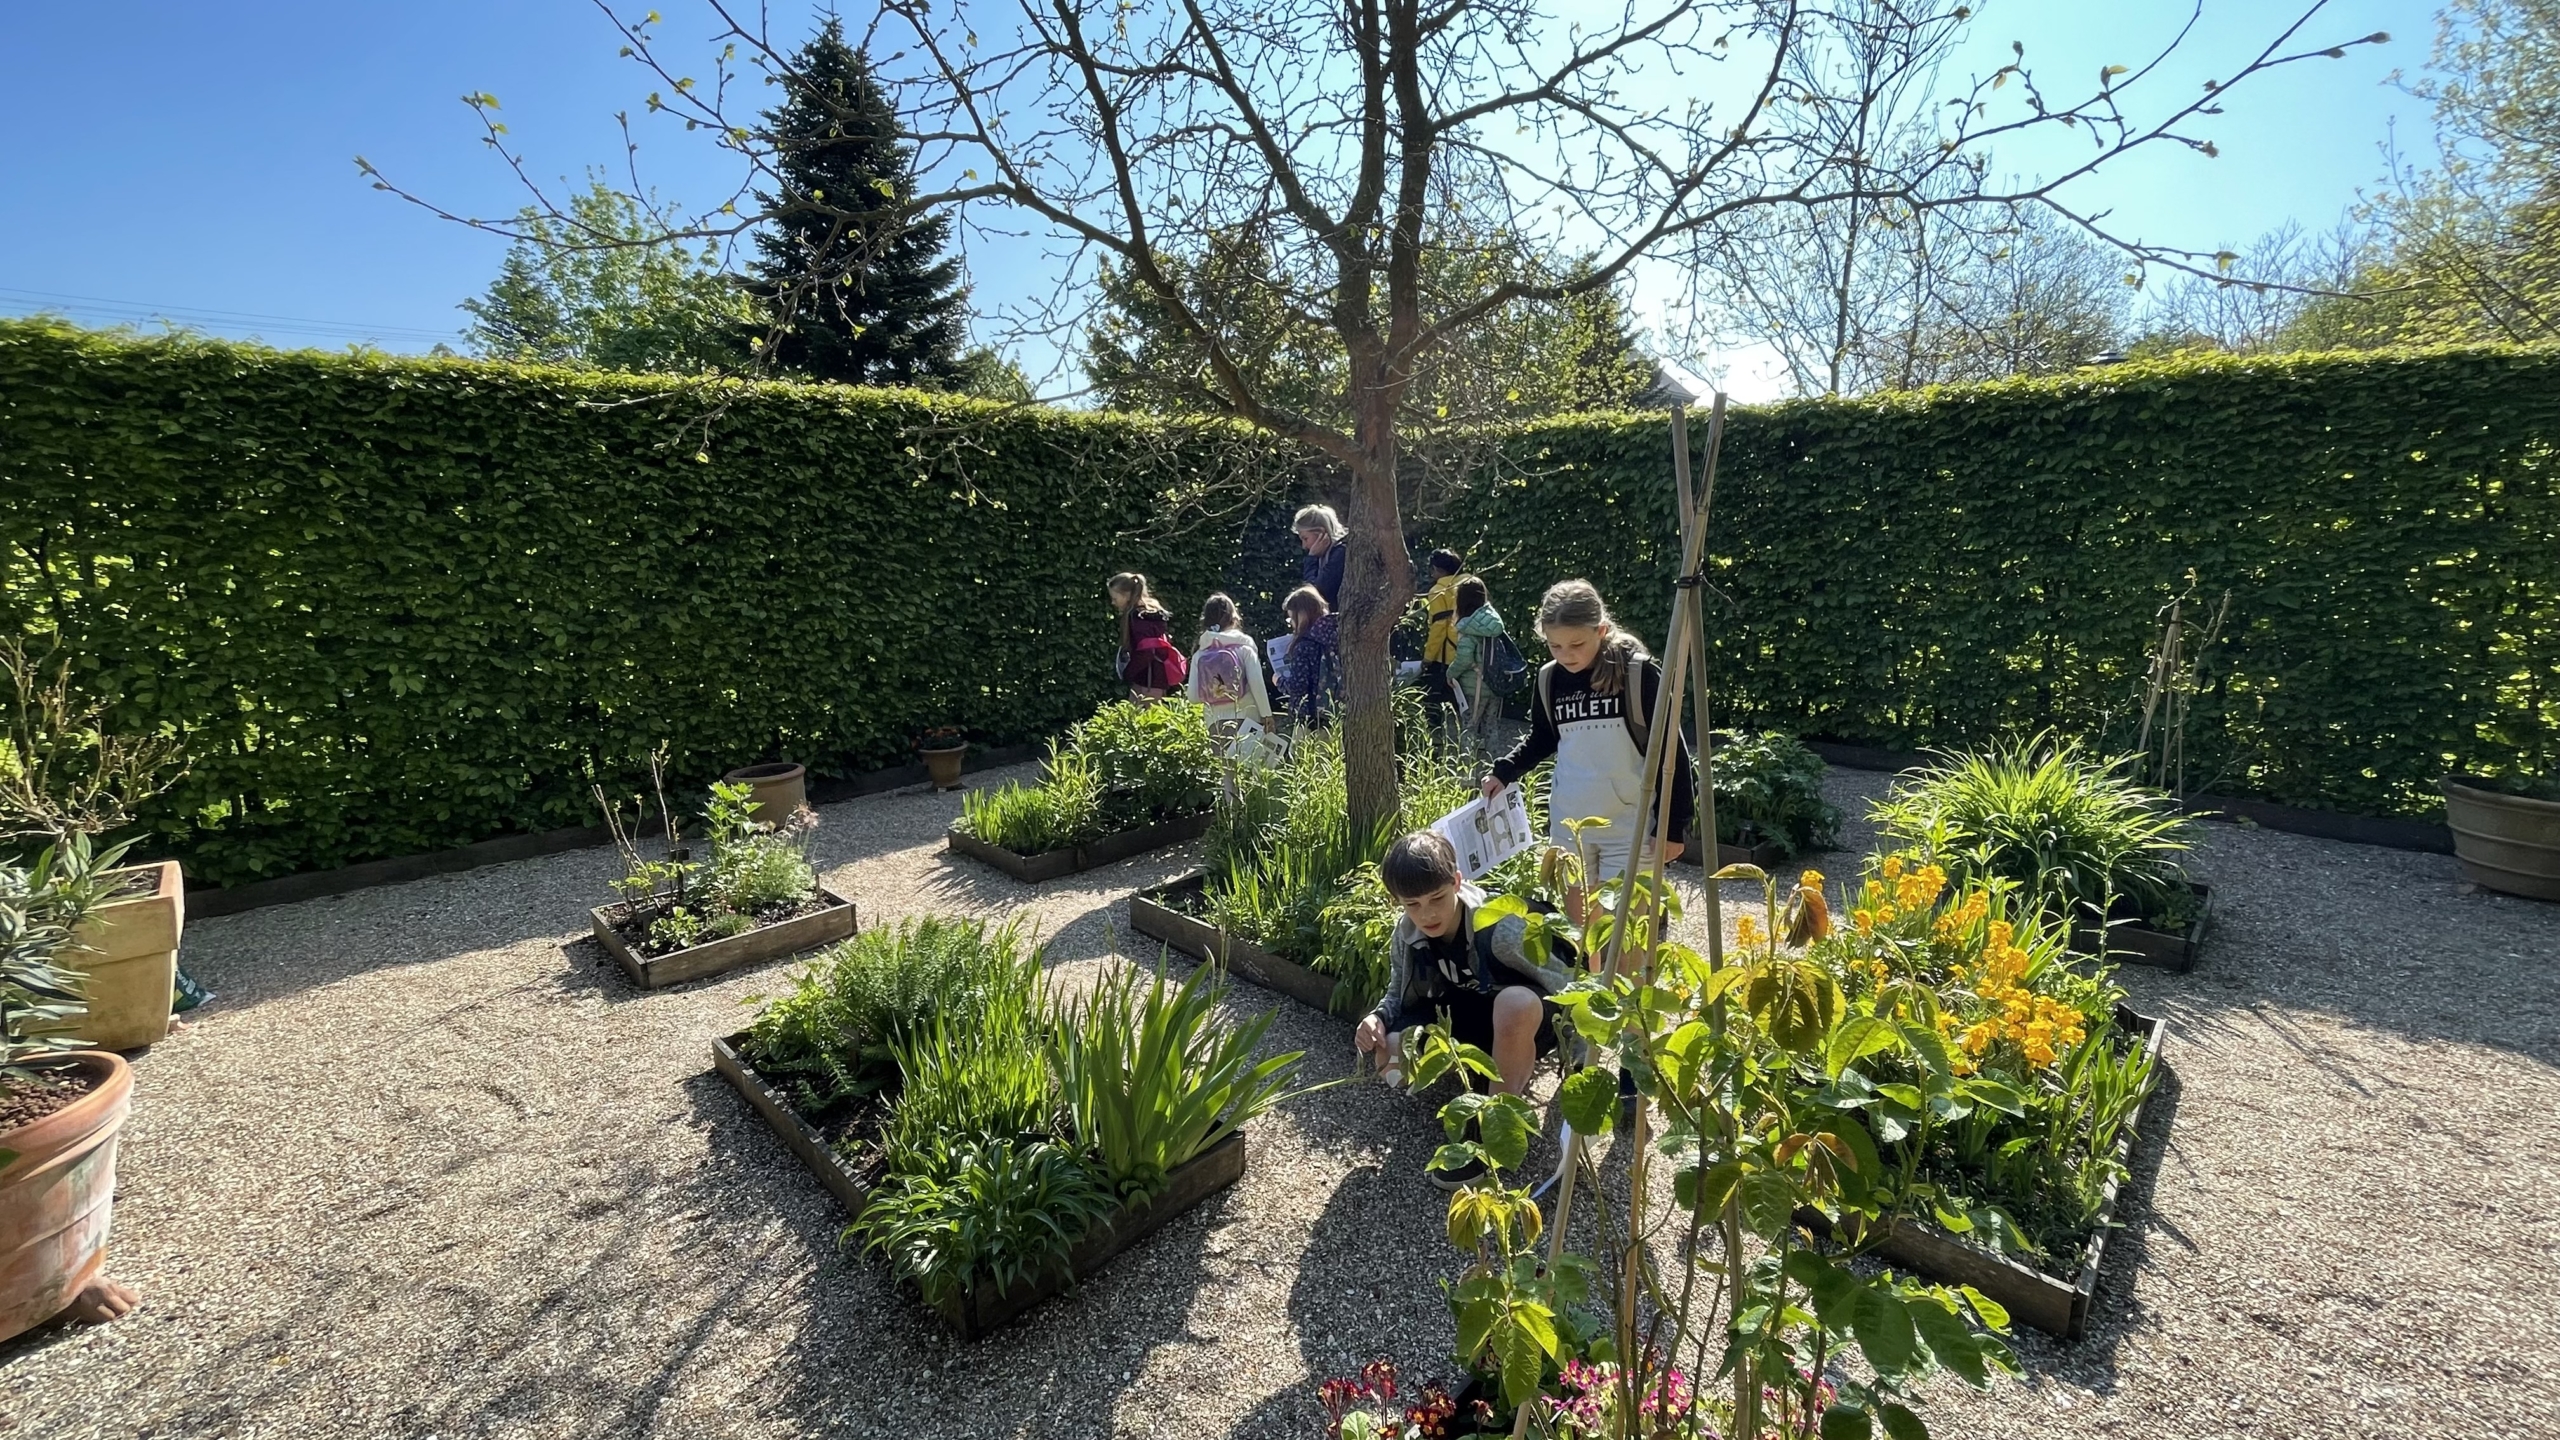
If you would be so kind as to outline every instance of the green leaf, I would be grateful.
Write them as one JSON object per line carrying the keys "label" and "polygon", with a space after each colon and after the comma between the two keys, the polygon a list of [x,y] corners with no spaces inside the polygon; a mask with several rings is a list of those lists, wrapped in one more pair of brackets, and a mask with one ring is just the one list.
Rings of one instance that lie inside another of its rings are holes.
{"label": "green leaf", "polygon": [[1525,1326],[1516,1323],[1507,1327],[1500,1338],[1502,1387],[1506,1403],[1514,1408],[1527,1404],[1537,1393],[1543,1371],[1545,1354],[1537,1339]]}
{"label": "green leaf", "polygon": [[1864,1408],[1842,1403],[1834,1405],[1824,1412],[1820,1430],[1821,1440],[1873,1440],[1873,1419]]}
{"label": "green leaf", "polygon": [[1503,1170],[1515,1169],[1524,1163],[1530,1140],[1537,1127],[1535,1114],[1523,1098],[1515,1095],[1497,1095],[1481,1113],[1478,1121],[1482,1145],[1492,1164]]}
{"label": "green leaf", "polygon": [[1832,1034],[1825,1055],[1826,1074],[1836,1079],[1852,1064],[1868,1055],[1891,1048],[1899,1039],[1892,1021],[1872,1015],[1862,1015],[1848,1019]]}
{"label": "green leaf", "polygon": [[[1898,1295],[1885,1282],[1870,1282],[1860,1293],[1855,1303],[1851,1330],[1868,1362],[1885,1378],[1898,1378],[1912,1373],[1921,1358],[1911,1317]],[[1888,1415],[1886,1421],[1889,1432],[1893,1425]]]}
{"label": "green leaf", "polygon": [[1955,1287],[1985,1328],[1995,1331],[2005,1331],[2011,1322],[2009,1312],[1999,1303],[1970,1285]]}
{"label": "green leaf", "polygon": [[1751,1229],[1764,1237],[1777,1235],[1791,1225],[1799,1198],[1796,1185],[1785,1175],[1769,1171],[1757,1171],[1743,1178],[1739,1186],[1744,1218]]}
{"label": "green leaf", "polygon": [[1929,1433],[1926,1426],[1917,1414],[1901,1404],[1888,1401],[1880,1405],[1878,1413],[1890,1440],[1928,1440]]}
{"label": "green leaf", "polygon": [[1619,1092],[1614,1074],[1602,1066],[1587,1066],[1567,1078],[1559,1090],[1559,1105],[1565,1120],[1578,1133],[1591,1137],[1607,1133],[1614,1124]]}
{"label": "green leaf", "polygon": [[1908,1308],[1918,1334],[1938,1363],[1978,1388],[1988,1385],[1989,1372],[1980,1339],[1952,1309],[1931,1296],[1915,1296]]}

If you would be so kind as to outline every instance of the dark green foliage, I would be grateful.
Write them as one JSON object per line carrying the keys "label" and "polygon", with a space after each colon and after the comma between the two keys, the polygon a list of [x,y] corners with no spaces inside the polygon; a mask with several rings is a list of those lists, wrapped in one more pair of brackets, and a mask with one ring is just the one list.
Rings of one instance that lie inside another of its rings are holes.
{"label": "dark green foliage", "polygon": [[707,461],[694,458],[709,395],[676,382],[453,361],[390,360],[183,341],[132,342],[43,323],[11,322],[0,338],[0,626],[61,631],[78,689],[107,700],[116,733],[182,738],[192,772],[141,817],[198,878],[223,884],[594,821],[587,772],[624,797],[645,784],[648,751],[671,740],[670,788],[695,790],[738,763],[785,754],[823,777],[908,761],[918,732],[946,721],[993,745],[1052,735],[1112,694],[1116,629],[1099,584],[1113,570],[1143,569],[1178,610],[1212,589],[1228,557],[1198,536],[1162,537],[1157,496],[1172,485],[1267,463],[1262,441],[1156,421],[998,407],[951,397],[766,384],[722,390]]}
{"label": "dark green foliage", "polygon": [[1837,843],[1841,813],[1823,797],[1824,761],[1795,738],[1779,730],[1728,737],[1714,749],[1714,787],[1718,841],[1748,847],[1766,843],[1776,844],[1788,860],[1811,851],[1827,850]]}
{"label": "dark green foliage", "polygon": [[[669,784],[693,789],[742,761],[786,754],[823,777],[904,761],[919,730],[947,721],[994,745],[1050,736],[1112,694],[1116,630],[1098,586],[1115,569],[1142,569],[1179,614],[1225,580],[1246,544],[1265,558],[1236,592],[1257,635],[1275,632],[1286,512],[1234,529],[1170,530],[1164,495],[1304,482],[1276,444],[1217,425],[988,406],[952,397],[771,385],[724,388],[706,462],[693,457],[710,397],[675,381],[96,336],[37,321],[0,325],[0,624],[60,634],[116,733],[183,740],[192,773],[142,812],[154,841],[218,884],[591,821],[586,771],[626,796],[660,738],[674,741]],[[2235,598],[2190,710],[2189,771],[2231,791],[2366,813],[2430,813],[2439,774],[2560,775],[2560,354],[2480,350],[2134,363],[2084,375],[1735,413],[1718,482],[1710,571],[1719,719],[1904,749],[2054,728],[2129,748],[2159,608],[2192,570]],[[1587,575],[1640,635],[1660,643],[1675,559],[1663,419],[1607,415],[1525,425],[1428,538],[1466,553],[1534,655],[1527,619],[1546,584]]]}
{"label": "dark green foliage", "polygon": [[[2212,653],[2190,713],[2189,770],[2226,791],[2364,813],[2432,813],[2434,779],[2452,770],[2550,775],[2560,764],[2560,352],[2476,349],[2132,363],[2069,376],[1849,400],[1799,401],[1731,415],[1715,500],[1709,572],[1719,719],[1905,750],[2054,728],[2131,749],[2159,612],[2193,568],[2210,591],[2233,590],[2228,635]],[[1513,432],[1506,476],[1468,496],[1435,535],[1487,573],[1508,616],[1558,578],[1588,577],[1639,635],[1660,644],[1677,560],[1666,422],[1612,417],[1542,422]],[[1704,446],[1706,419],[1692,414],[1692,453]]]}
{"label": "dark green foliage", "polygon": [[791,60],[795,77],[784,103],[766,116],[777,143],[780,192],[760,194],[768,220],[758,231],[752,290],[786,324],[773,362],[791,375],[856,384],[1001,383],[998,372],[979,356],[964,357],[967,296],[956,259],[944,254],[951,223],[947,214],[915,215],[905,209],[915,190],[897,119],[864,54],[846,44],[839,19],[831,16]]}

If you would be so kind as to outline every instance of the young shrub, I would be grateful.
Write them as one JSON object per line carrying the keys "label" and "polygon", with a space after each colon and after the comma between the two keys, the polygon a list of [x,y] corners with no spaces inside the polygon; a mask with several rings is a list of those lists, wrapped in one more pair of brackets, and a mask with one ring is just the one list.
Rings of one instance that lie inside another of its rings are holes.
{"label": "young shrub", "polygon": [[1019,921],[991,928],[982,921],[927,918],[862,932],[822,953],[792,974],[792,992],[766,1004],[747,1031],[741,1052],[767,1081],[790,1088],[803,1115],[818,1120],[848,1101],[897,1084],[895,1044],[914,1037],[925,1023],[946,1010],[967,1010],[989,992],[1011,983],[1023,945]]}
{"label": "young shrub", "polygon": [[913,1282],[928,1305],[953,1305],[978,1285],[1000,1290],[1065,1270],[1074,1243],[1116,1207],[1100,1168],[1071,1148],[1043,1139],[966,1137],[955,1139],[934,1138],[876,1192],[850,1233],[885,1258],[896,1278]]}
{"label": "young shrub", "polygon": [[985,987],[963,1004],[946,1006],[889,1043],[903,1087],[879,1141],[890,1172],[907,1173],[929,1163],[936,1142],[966,1138],[1007,1139],[1027,1133],[1048,1133],[1056,1110],[1056,1095],[1044,1058],[1044,988],[1039,950],[990,957]]}
{"label": "young shrub", "polygon": [[1107,833],[1102,821],[1102,774],[1091,758],[1052,742],[1045,775],[1036,785],[1010,781],[994,791],[974,790],[963,795],[960,830],[983,841],[1026,856],[1065,849]]}
{"label": "young shrub", "polygon": [[75,831],[57,843],[44,848],[25,866],[0,859],[0,1084],[34,1078],[33,1065],[54,1052],[88,1047],[54,1037],[49,1033],[85,1014],[82,976],[55,963],[76,929],[98,908],[114,898],[115,882],[107,877],[129,848],[122,843],[97,852],[88,835]]}
{"label": "young shrub", "polygon": [[2009,881],[2034,903],[2071,925],[2102,923],[2118,899],[2147,925],[2175,931],[2193,919],[2194,900],[2178,855],[2188,849],[2193,825],[2158,794],[2128,779],[2129,759],[2102,760],[2089,756],[2077,741],[2047,734],[2019,744],[1954,754],[1896,786],[1871,814],[1886,836],[1928,850],[1956,883],[1993,878]]}
{"label": "young shrub", "polygon": [[1161,968],[1142,992],[1135,968],[1121,967],[1059,1016],[1050,1036],[1048,1059],[1077,1141],[1095,1156],[1117,1193],[1151,1197],[1171,1171],[1212,1147],[1284,1098],[1304,1052],[1292,1052],[1256,1062],[1254,1053],[1273,1018],[1269,1011],[1240,1026],[1224,1024],[1217,1013],[1225,988],[1208,966],[1171,989]]}
{"label": "young shrub", "polygon": [[1767,843],[1779,848],[1781,860],[1832,848],[1837,842],[1842,815],[1823,794],[1824,761],[1795,738],[1781,731],[1732,736],[1716,744],[1713,767],[1718,842],[1748,848]]}
{"label": "young shrub", "polygon": [[1104,833],[1140,828],[1178,816],[1197,814],[1211,807],[1221,760],[1207,729],[1205,708],[1177,694],[1150,703],[1123,701],[1106,704],[1070,731],[1067,746],[1091,765],[1101,787],[1100,818]]}
{"label": "young shrub", "polygon": [[754,821],[751,786],[724,782],[714,786],[706,817],[713,854],[703,892],[716,908],[754,917],[796,906],[816,893],[817,878],[804,850],[817,822],[814,812],[804,808],[776,827]]}

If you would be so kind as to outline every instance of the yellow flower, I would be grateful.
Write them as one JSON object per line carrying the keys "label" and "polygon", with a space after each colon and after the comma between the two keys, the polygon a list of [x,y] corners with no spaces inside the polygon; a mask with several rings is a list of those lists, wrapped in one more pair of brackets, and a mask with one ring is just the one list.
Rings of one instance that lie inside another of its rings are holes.
{"label": "yellow flower", "polygon": [[1884,879],[1889,882],[1897,879],[1903,872],[1904,866],[1900,857],[1896,855],[1887,857],[1883,862],[1881,872]]}
{"label": "yellow flower", "polygon": [[1737,943],[1740,948],[1747,951],[1759,948],[1762,938],[1760,925],[1753,917],[1746,915],[1739,920],[1737,927]]}
{"label": "yellow flower", "polygon": [[1820,889],[1825,882],[1825,876],[1820,872],[1809,868],[1800,873],[1799,885],[1809,889]]}

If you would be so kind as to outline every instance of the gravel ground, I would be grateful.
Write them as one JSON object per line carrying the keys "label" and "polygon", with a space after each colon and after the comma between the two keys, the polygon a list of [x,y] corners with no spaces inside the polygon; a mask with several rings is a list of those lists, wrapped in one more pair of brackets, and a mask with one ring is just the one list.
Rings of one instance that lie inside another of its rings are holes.
{"label": "gravel ground", "polygon": [[[615,862],[595,850],[195,924],[185,962],[222,996],[197,1025],[143,1057],[124,1150],[113,1272],[147,1292],[135,1317],[94,1331],[53,1326],[0,1348],[0,1435],[317,1437],[1316,1436],[1312,1382],[1385,1352],[1426,1376],[1449,1350],[1441,1195],[1420,1177],[1436,1131],[1423,1107],[1368,1084],[1310,1096],[1254,1127],[1246,1179],[1014,1329],[961,1348],[836,1245],[845,1217],[709,1067],[706,1047],[782,976],[778,965],[659,993],[636,993],[583,933]],[[1943,1436],[2548,1436],[2560,1430],[2560,1075],[2552,978],[2560,957],[2560,907],[2458,892],[2451,860],[2214,825],[2201,864],[2217,887],[2216,934],[2197,974],[2127,973],[2135,1001],[2172,1019],[2171,1077],[2139,1155],[2125,1231],[2110,1250],[2090,1339],[2075,1347],[2022,1338],[2028,1379],[1980,1394],[1945,1385],[1928,1411]],[[830,806],[816,847],[830,884],[863,904],[865,923],[920,913],[1033,914],[1068,977],[1150,951],[1125,934],[1125,895],[1185,869],[1189,847],[1032,888],[941,852],[957,798],[916,791]],[[1273,1046],[1309,1050],[1319,1075],[1345,1067],[1348,1028],[1239,985],[1237,1006],[1279,1005]],[[1837,771],[1834,796],[1855,811],[1884,777]]]}

